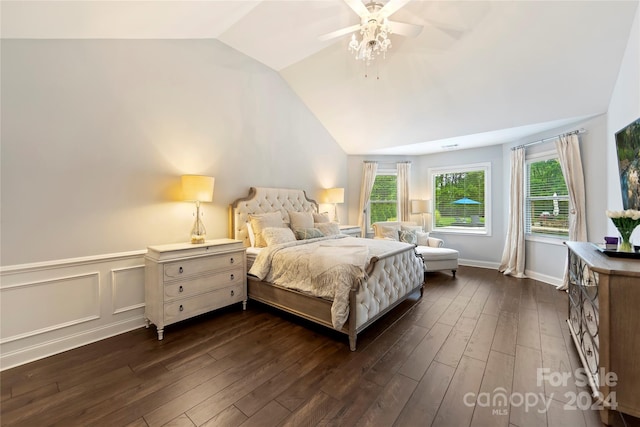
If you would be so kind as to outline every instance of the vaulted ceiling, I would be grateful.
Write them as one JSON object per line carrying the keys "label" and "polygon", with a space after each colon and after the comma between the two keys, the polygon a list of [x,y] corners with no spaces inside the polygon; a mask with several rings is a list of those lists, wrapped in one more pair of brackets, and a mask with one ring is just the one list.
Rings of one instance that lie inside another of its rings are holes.
{"label": "vaulted ceiling", "polygon": [[350,35],[323,42],[319,36],[359,22],[359,18],[343,0],[179,1],[3,1],[1,7],[2,38],[144,38],[217,39],[278,72],[348,154],[420,154],[501,143],[576,122],[606,112],[630,32],[639,0],[617,1],[411,1],[391,16],[393,20],[424,26],[416,39],[391,34],[392,47],[384,59],[378,58],[368,67],[346,51]]}

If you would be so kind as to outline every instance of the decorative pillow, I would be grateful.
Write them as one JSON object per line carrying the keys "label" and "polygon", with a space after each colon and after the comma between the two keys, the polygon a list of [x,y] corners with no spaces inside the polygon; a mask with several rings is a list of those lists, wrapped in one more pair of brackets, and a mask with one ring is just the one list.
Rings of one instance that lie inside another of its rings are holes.
{"label": "decorative pillow", "polygon": [[329,215],[327,211],[322,213],[313,213],[313,219],[314,223],[329,223],[330,221]]}
{"label": "decorative pillow", "polygon": [[267,246],[291,242],[297,240],[293,232],[290,228],[278,227],[268,227],[262,230],[262,234]]}
{"label": "decorative pillow", "polygon": [[324,235],[319,229],[315,228],[301,228],[295,230],[295,235],[296,239],[301,240],[316,238],[320,237],[324,237]]}
{"label": "decorative pillow", "polygon": [[341,234],[340,233],[339,225],[336,223],[327,222],[325,223],[315,223],[314,226],[317,229],[325,236],[329,236]]}
{"label": "decorative pillow", "polygon": [[379,231],[378,236],[375,237],[379,237],[397,241],[399,240],[399,233],[398,235],[399,228],[396,224],[396,226],[391,225],[387,226],[383,225],[378,225],[377,227]]}
{"label": "decorative pillow", "polygon": [[422,226],[416,225],[401,225],[400,229],[403,231],[409,231],[422,232],[423,230]]}
{"label": "decorative pillow", "polygon": [[413,230],[403,230],[401,229],[398,233],[400,242],[403,242],[415,245],[417,244],[417,232]]}
{"label": "decorative pillow", "polygon": [[249,216],[255,240],[254,247],[266,247],[267,245],[262,235],[263,230],[270,227],[282,228],[283,226],[282,217],[280,212],[271,212],[273,213],[258,214]]}
{"label": "decorative pillow", "polygon": [[289,211],[290,228],[294,231],[298,229],[313,228],[314,222],[314,218],[312,212],[301,212]]}
{"label": "decorative pillow", "polygon": [[429,238],[429,234],[428,232],[424,232],[418,231],[417,233],[416,231],[417,241],[417,245],[420,246],[429,246],[429,241],[428,243]]}

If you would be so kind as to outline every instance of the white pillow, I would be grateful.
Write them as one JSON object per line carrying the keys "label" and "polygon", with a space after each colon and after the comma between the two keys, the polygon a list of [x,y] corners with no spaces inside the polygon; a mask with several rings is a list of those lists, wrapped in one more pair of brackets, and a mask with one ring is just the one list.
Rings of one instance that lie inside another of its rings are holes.
{"label": "white pillow", "polygon": [[327,222],[325,223],[315,223],[314,226],[316,228],[325,236],[339,235],[340,233],[339,225],[336,223]]}
{"label": "white pillow", "polygon": [[423,231],[422,226],[414,225],[401,225],[400,229],[403,231],[410,231],[421,232]]}
{"label": "white pillow", "polygon": [[430,233],[426,232],[417,231],[416,233],[417,237],[417,245],[420,246],[429,246],[429,241],[428,243],[429,238],[429,234]]}
{"label": "white pillow", "polygon": [[396,225],[377,225],[379,232],[377,237],[392,240],[399,241],[398,231],[401,229]]}
{"label": "white pillow", "polygon": [[251,222],[250,221],[246,223],[246,225],[247,231],[250,242],[251,247],[255,247],[255,235],[251,226]]}
{"label": "white pillow", "polygon": [[290,227],[293,230],[311,228],[313,228],[314,224],[314,220],[312,212],[301,212],[289,211]]}
{"label": "white pillow", "polygon": [[283,227],[282,217],[280,212],[271,212],[273,213],[268,213],[252,215],[249,216],[251,224],[255,239],[254,247],[264,247],[267,245],[262,235],[263,230],[270,227],[275,227],[279,228]]}
{"label": "white pillow", "polygon": [[331,222],[329,217],[328,212],[318,213],[313,212],[313,217],[314,223],[327,223]]}
{"label": "white pillow", "polygon": [[278,227],[267,227],[262,231],[262,235],[265,241],[267,246],[291,242],[297,240],[293,232],[290,228]]}

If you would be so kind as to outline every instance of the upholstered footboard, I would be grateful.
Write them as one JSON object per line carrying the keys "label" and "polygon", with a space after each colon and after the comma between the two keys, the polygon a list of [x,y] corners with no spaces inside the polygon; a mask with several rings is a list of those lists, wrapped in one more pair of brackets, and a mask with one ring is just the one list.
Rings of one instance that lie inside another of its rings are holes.
{"label": "upholstered footboard", "polygon": [[[380,257],[373,257],[367,269],[367,279],[360,286],[351,288],[349,299],[350,314],[348,320],[340,331],[349,336],[350,349],[355,352],[358,334],[407,298],[411,294],[423,288],[423,267],[421,258],[412,250],[403,249]],[[248,284],[248,294],[249,298],[266,304],[322,325],[332,328],[331,309],[332,301],[249,277]]]}
{"label": "upholstered footboard", "polygon": [[[350,322],[354,312],[356,316],[356,334],[360,332],[403,301],[410,295],[418,290],[422,291],[424,275],[422,258],[417,255],[414,250],[399,250],[393,253],[389,253],[384,256],[372,258],[367,270],[367,278],[359,291],[355,293],[355,302],[350,307]],[[356,336],[350,336],[350,348],[355,351],[355,344]]]}

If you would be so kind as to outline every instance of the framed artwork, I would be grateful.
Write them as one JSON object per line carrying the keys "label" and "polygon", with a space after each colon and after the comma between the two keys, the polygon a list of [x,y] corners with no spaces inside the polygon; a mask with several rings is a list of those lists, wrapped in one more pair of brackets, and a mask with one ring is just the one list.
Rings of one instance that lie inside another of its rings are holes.
{"label": "framed artwork", "polygon": [[640,210],[640,119],[638,119],[622,129],[615,134],[616,146],[619,170],[619,175],[623,206],[624,209],[631,209]]}

